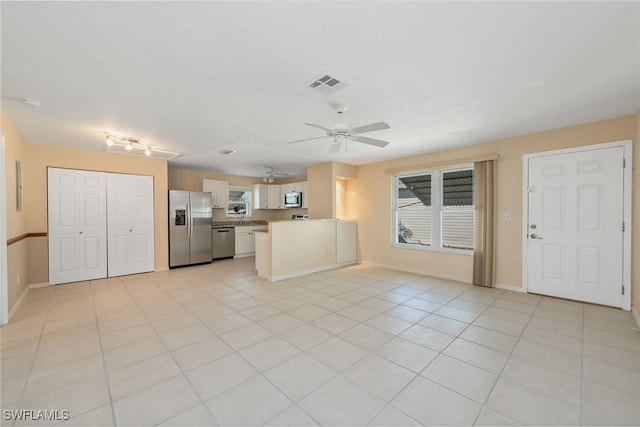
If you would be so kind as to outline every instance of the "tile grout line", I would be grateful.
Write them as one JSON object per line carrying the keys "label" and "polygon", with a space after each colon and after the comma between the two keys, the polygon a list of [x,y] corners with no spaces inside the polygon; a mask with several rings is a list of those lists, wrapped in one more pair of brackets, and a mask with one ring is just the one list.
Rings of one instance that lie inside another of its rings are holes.
{"label": "tile grout line", "polygon": [[[438,310],[442,307],[447,306],[453,301],[459,299],[466,300],[463,296],[466,291],[463,291],[462,293],[450,299],[444,304],[440,304],[437,309],[426,313],[426,315],[417,321],[409,321],[410,325],[402,331],[395,333],[391,333],[383,329],[380,329],[375,326],[366,324],[372,318],[362,321],[353,319],[356,323],[355,325],[337,334],[320,328],[328,333],[332,337],[336,337],[344,339],[339,335],[359,325],[364,325],[391,335],[391,338],[372,350],[362,347],[358,344],[353,343],[347,340],[346,341],[355,346],[362,349],[366,352],[366,357],[373,355],[377,356],[376,351],[388,342],[400,336],[403,332],[412,327],[419,324],[426,319],[438,314],[434,312]],[[231,288],[235,292],[243,293],[250,298],[256,298],[261,300],[261,304],[266,304],[271,305],[271,302],[276,300],[263,299],[259,296],[263,294],[266,298],[266,294],[262,293],[257,293],[255,287],[262,284],[254,281],[242,279],[249,276],[248,274],[242,276],[242,278],[227,280],[231,276],[227,273],[225,276],[224,286]],[[335,298],[340,299],[339,296],[347,292],[354,292],[361,293],[357,291],[369,285],[360,285],[356,288],[350,287],[340,284],[338,278],[331,278],[328,280],[319,280],[309,281],[308,283],[314,283],[321,284],[327,287],[335,288],[336,287],[342,289],[344,292],[337,294],[333,293],[327,294],[321,292],[322,287],[319,288],[315,285],[308,287],[306,292],[314,292],[325,295],[323,299],[330,298]],[[501,298],[498,297],[480,313],[460,331],[460,333],[453,335],[454,339],[439,351],[436,355],[418,374],[413,371],[410,371],[414,376],[412,380],[408,383],[410,384],[414,381],[416,377],[421,376],[422,372],[439,356],[457,339],[466,340],[460,336],[472,325],[498,334],[503,334],[503,332],[482,326],[476,325],[473,323],[481,316]],[[486,403],[493,392],[505,369],[509,361],[513,357],[513,352],[520,341],[529,341],[523,339],[524,333],[532,326],[531,323],[536,313],[536,308],[529,315],[527,321],[524,326],[519,335],[506,359],[505,363],[502,367],[501,372],[497,375],[497,379],[486,398],[484,404],[481,404],[481,407],[486,407]],[[581,345],[581,357],[580,382],[581,386],[580,395],[580,403],[579,407],[580,415],[580,422],[583,422],[582,405],[583,396],[582,398],[584,379],[584,371],[585,367],[584,362],[585,358],[584,353],[584,347],[585,343],[584,336],[586,326],[585,323],[586,316],[585,305],[582,303],[582,326],[581,330],[582,334]],[[36,355],[40,348],[43,337],[44,327],[45,329],[51,313],[51,302],[56,294],[55,289],[51,296],[47,300],[47,314],[45,315],[45,319],[38,338],[38,342],[36,346]],[[384,283],[395,286],[392,288],[387,289],[382,293],[388,293],[393,292],[400,287],[408,286],[408,282],[398,282],[398,283],[384,279],[381,279],[373,283]],[[153,286],[157,289],[161,291],[171,299],[175,303],[180,304],[183,308],[186,300],[179,300],[166,289],[154,282]],[[203,340],[199,340],[194,343],[179,347],[173,350],[168,350],[167,344],[165,344],[163,339],[161,339],[165,348],[179,368],[181,373],[186,377],[185,373],[173,357],[172,351],[206,340],[206,338]],[[376,295],[362,294],[367,296],[367,299],[376,298],[395,304],[394,307],[402,306],[412,308],[414,307],[404,305],[405,301],[399,304],[393,302],[379,297],[380,293]],[[307,322],[302,319],[304,325],[310,325],[315,326],[312,322],[332,314],[341,314],[336,311],[319,306],[328,311],[326,315],[315,319],[311,322]],[[382,399],[386,404],[378,414],[372,418],[372,420],[387,408],[391,406],[395,408],[390,402],[397,397],[398,394],[402,392],[406,386],[402,390],[395,395],[390,400]],[[286,294],[286,298],[296,298],[301,300],[307,305],[313,305],[318,306],[314,303],[320,300],[310,301],[304,300],[293,295]],[[270,331],[273,335],[250,345],[252,346],[268,339],[275,337],[282,339],[282,334],[286,332],[281,332],[277,334]],[[143,309],[142,313],[147,320],[157,336],[159,336],[159,332],[153,322],[150,321]],[[216,332],[211,330],[206,324],[196,316],[198,320],[197,324],[202,324],[207,330],[211,331],[214,336],[220,339],[220,337]],[[31,370],[30,370],[26,378],[21,395],[21,402],[24,398],[24,394],[26,391],[26,385],[31,375]],[[256,324],[262,326],[260,323],[261,322],[275,316],[274,314],[258,321],[249,318],[254,325]],[[94,317],[97,317],[95,294],[92,291],[92,300],[94,311]],[[360,361],[356,361],[337,374],[339,376],[343,376],[346,371]],[[114,409],[109,385],[108,384],[112,415],[115,423]],[[251,365],[253,365],[239,353],[245,349],[242,349],[237,350],[232,347],[232,351],[237,354]],[[306,413],[295,401],[293,404],[283,411],[280,414],[295,406],[304,413]],[[388,312],[391,308],[384,311],[373,310],[377,313],[371,318],[384,314],[388,314]],[[98,333],[100,341],[100,347],[102,352],[104,353],[102,342],[102,338],[100,334],[100,329],[98,323]],[[549,347],[546,345],[537,343],[532,341],[534,345],[556,350],[556,347]],[[262,371],[255,369],[258,373],[278,389],[264,374]],[[299,401],[318,390],[325,382],[320,385],[299,400]],[[301,353],[307,354],[307,351],[321,344],[321,342],[306,350],[299,349]],[[374,393],[369,392],[367,388],[363,387],[358,383],[354,384],[368,392],[368,393],[379,397]],[[535,307],[541,307],[545,299],[541,299],[536,303]],[[516,310],[511,307],[507,308],[499,307],[505,310],[523,313],[520,311]],[[426,325],[420,325],[422,326],[442,333],[446,333]],[[138,308],[141,307],[137,299],[133,297],[133,300]],[[526,388],[537,392],[538,391],[523,384],[517,383]],[[360,302],[356,303],[344,300],[350,304],[350,306],[356,305],[360,305]],[[477,345],[488,348],[493,349],[493,347],[488,347],[488,346],[470,341]],[[405,369],[407,369],[390,360],[383,358],[385,360],[395,365],[400,366]],[[187,308],[187,313],[194,316],[194,312]],[[430,348],[417,343],[413,343],[413,341],[409,341],[416,345],[426,348]],[[291,357],[278,363],[285,363],[295,356]],[[445,316],[443,317],[454,321],[458,319]],[[200,402],[189,409],[191,409],[203,402],[202,398],[200,398]],[[478,419],[481,411],[479,411],[475,419],[474,424]],[[450,306],[456,308],[463,310],[469,311],[464,308],[460,308],[453,305]],[[442,386],[459,395],[461,394],[444,386]],[[340,278],[340,280],[358,280],[356,279]],[[103,368],[106,369],[105,360],[103,356]],[[430,291],[433,287],[428,290],[424,290],[420,295]],[[35,362],[35,354],[34,359],[31,364],[31,369],[32,369]],[[122,285],[127,289],[127,292],[131,295],[129,289],[126,285]],[[257,377],[257,375],[255,375],[245,381],[245,382]],[[283,313],[288,314],[288,311],[278,309]],[[459,361],[472,366],[476,366],[464,361]],[[405,321],[407,320],[394,316],[392,317]],[[280,293],[281,289],[272,289]],[[93,409],[82,413],[84,414],[96,409]],[[236,312],[242,315],[242,313],[232,308]],[[194,285],[189,284],[195,288],[201,289]],[[397,409],[402,413],[410,417],[409,415]],[[190,385],[193,389],[193,384],[189,382]],[[181,277],[181,280],[185,280],[185,277]],[[505,335],[513,337],[513,335],[505,334]],[[546,368],[548,367],[544,365],[539,365]],[[483,368],[475,367],[479,369],[484,370]],[[285,392],[282,393],[288,398]],[[432,381],[427,378],[423,377],[427,380]],[[554,316],[549,319],[553,320]],[[554,370],[556,368],[548,368]],[[239,384],[231,388],[239,386]],[[465,395],[461,395],[468,399]],[[293,401],[290,397],[289,401]],[[471,302],[477,302],[472,300],[471,300]],[[224,305],[228,307],[225,302]],[[108,378],[108,371],[107,373],[107,380]],[[330,378],[327,382],[332,380]],[[219,394],[225,393],[223,391]],[[293,285],[288,288],[294,287]],[[332,379],[337,377],[333,376]],[[158,384],[157,382],[152,385]],[[210,412],[209,408],[206,409]],[[517,303],[519,301],[513,301]],[[349,379],[345,377],[349,382]],[[495,412],[499,413],[501,412],[497,411]],[[276,415],[275,418],[280,415]],[[415,296],[411,298],[416,298]],[[198,394],[196,389],[196,394]],[[180,328],[175,329],[179,330]],[[210,296],[214,296],[209,294]],[[141,341],[139,340],[135,342]]]}
{"label": "tile grout line", "polygon": [[[495,375],[498,376],[497,377],[483,404],[482,403],[482,408],[488,407],[487,408],[501,414],[510,419],[513,419],[513,417],[506,414],[503,414],[493,408],[486,406],[490,398],[494,391],[496,386],[502,377],[505,369],[511,359],[513,352],[522,338],[527,328],[535,310],[535,309],[529,314],[528,319],[524,327],[520,333],[517,340],[514,344],[511,350],[508,354],[508,356],[499,373]],[[474,426],[477,422],[481,411],[480,410],[473,423]],[[542,300],[540,298],[535,306],[536,309]],[[520,422],[520,421],[514,419],[515,421]]]}
{"label": "tile grout line", "polygon": [[[138,301],[131,293],[125,283],[125,288],[135,302],[142,314],[147,320],[149,324],[164,347],[174,363],[178,368],[180,373],[169,377],[134,392],[130,393],[126,396],[122,396],[119,400],[140,392],[177,377],[181,376],[185,379],[200,401],[193,407],[203,404],[207,411],[218,425],[221,425],[216,418],[211,412],[200,394],[183,370],[170,349],[168,347],[165,341],[159,333],[143,308],[139,305]],[[193,313],[185,307],[182,303],[177,300],[164,289],[162,288],[154,281],[154,286],[174,300],[191,314]],[[173,414],[157,423],[155,424],[157,425],[161,424],[180,414],[185,412],[187,410],[179,412],[178,414]],[[209,328],[200,321],[200,319],[195,316],[202,325],[209,330]],[[148,360],[151,358],[147,358],[143,360]],[[205,340],[197,341],[198,343]],[[175,318],[179,316],[171,316]]]}
{"label": "tile grout line", "polygon": [[[102,341],[102,335],[100,332],[100,324],[98,320],[98,314],[93,293],[93,285],[90,280],[90,288],[93,306],[96,319],[96,326],[98,330],[98,337],[100,348],[100,354],[105,375],[106,379],[106,384],[109,402],[109,404],[114,425],[117,425],[117,420],[113,403],[113,399],[111,389],[111,383],[109,375],[104,357],[104,351]],[[126,286],[122,285],[126,290]]]}
{"label": "tile grout line", "polygon": [[[409,370],[410,372],[415,373],[414,377],[404,386],[394,394],[392,398],[387,401],[387,405],[380,410],[368,423],[369,423],[382,413],[386,408],[386,407],[390,406],[412,419],[416,419],[410,415],[398,408],[394,405],[392,403],[399,395],[413,383],[415,382],[416,378],[421,378],[425,380],[433,382],[438,385],[469,400],[474,401],[463,395],[458,392],[436,382],[422,376],[422,372],[430,366],[433,362],[436,359],[452,344],[471,324],[469,323],[458,335],[454,336],[454,339],[452,340],[444,347],[439,351],[437,353],[422,369],[420,372],[416,373],[413,371]],[[418,321],[413,323],[414,324],[407,329],[419,324],[419,322],[430,316],[434,314],[434,312],[432,312]],[[414,342],[410,340],[406,340],[408,341],[432,351],[436,351],[433,349]],[[451,301],[458,297],[454,297],[448,302],[441,305],[438,309],[446,305]],[[408,369],[399,365],[393,361],[388,361],[405,369]],[[488,309],[488,306],[482,313],[478,315],[478,317]],[[394,338],[398,337],[402,338],[398,333]],[[438,332],[444,333],[445,332],[435,330]],[[373,351],[372,354],[376,354]],[[433,329],[428,327],[427,327],[429,329]],[[378,347],[379,349],[382,345]],[[462,361],[460,362],[467,363]],[[363,388],[365,387],[360,386]],[[427,292],[429,291],[424,291]],[[460,295],[463,293],[459,294]],[[452,319],[455,320],[457,319]],[[467,322],[462,322],[465,323]],[[449,335],[451,334],[446,334]]]}
{"label": "tile grout line", "polygon": [[[31,363],[22,388],[18,402],[19,408],[23,408],[22,407],[24,403],[24,398],[29,381],[32,373],[41,343],[44,330],[45,330],[51,307],[51,300],[57,289],[53,289],[52,295],[48,297],[46,314],[43,321],[38,338],[38,342],[35,349],[33,359]],[[17,419],[12,421],[11,425],[14,426],[16,425]]]}

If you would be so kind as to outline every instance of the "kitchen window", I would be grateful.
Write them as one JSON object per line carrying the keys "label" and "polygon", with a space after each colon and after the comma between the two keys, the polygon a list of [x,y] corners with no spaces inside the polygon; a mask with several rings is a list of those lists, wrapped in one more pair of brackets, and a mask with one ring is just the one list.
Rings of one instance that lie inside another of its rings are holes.
{"label": "kitchen window", "polygon": [[227,217],[237,217],[242,218],[251,216],[251,193],[250,189],[243,187],[229,186],[229,196],[226,214]]}
{"label": "kitchen window", "polygon": [[475,221],[475,210],[473,202],[473,166],[434,170],[417,173],[395,175],[393,179],[394,187],[393,214],[394,224],[394,246],[405,248],[436,249],[456,252],[473,250]]}

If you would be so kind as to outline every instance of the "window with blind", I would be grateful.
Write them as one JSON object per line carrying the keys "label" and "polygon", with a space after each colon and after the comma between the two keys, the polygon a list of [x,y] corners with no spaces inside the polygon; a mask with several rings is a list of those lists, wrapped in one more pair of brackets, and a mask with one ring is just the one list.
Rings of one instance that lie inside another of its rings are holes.
{"label": "window with blind", "polygon": [[473,250],[475,214],[473,202],[473,167],[427,171],[421,173],[394,175],[394,242],[396,246],[410,248],[425,247],[460,250]]}

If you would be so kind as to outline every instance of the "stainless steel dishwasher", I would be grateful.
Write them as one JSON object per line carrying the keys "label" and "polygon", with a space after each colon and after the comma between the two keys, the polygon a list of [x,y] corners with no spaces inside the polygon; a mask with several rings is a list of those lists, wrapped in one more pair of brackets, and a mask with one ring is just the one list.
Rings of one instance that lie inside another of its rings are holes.
{"label": "stainless steel dishwasher", "polygon": [[212,230],[212,259],[216,259],[233,257],[235,254],[235,227],[214,227]]}

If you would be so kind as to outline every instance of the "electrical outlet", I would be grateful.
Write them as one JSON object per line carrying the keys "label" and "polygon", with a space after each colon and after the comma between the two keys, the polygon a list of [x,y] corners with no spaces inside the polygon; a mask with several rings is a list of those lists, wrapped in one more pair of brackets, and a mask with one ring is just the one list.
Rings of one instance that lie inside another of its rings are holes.
{"label": "electrical outlet", "polygon": [[376,248],[375,251],[375,255],[379,257],[380,255],[381,257],[381,248]]}
{"label": "electrical outlet", "polygon": [[501,216],[501,220],[509,221],[511,219],[511,215],[510,212],[502,212]]}

